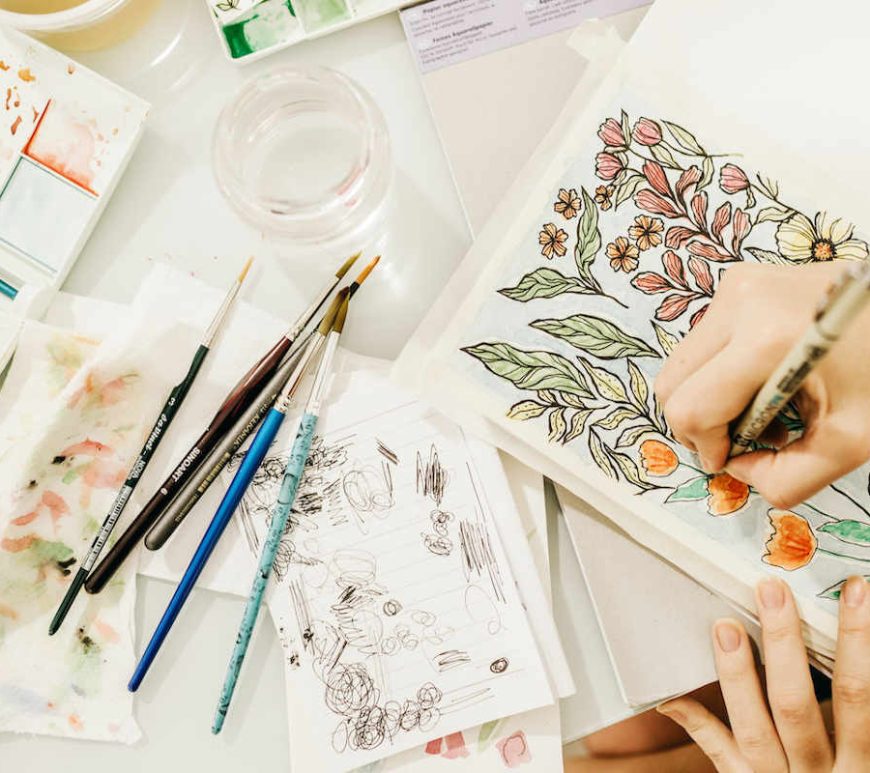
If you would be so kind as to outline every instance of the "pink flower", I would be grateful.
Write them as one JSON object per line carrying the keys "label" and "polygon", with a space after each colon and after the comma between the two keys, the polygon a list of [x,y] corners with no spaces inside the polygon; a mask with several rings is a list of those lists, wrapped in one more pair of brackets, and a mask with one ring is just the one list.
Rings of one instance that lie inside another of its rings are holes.
{"label": "pink flower", "polygon": [[706,225],[706,220],[708,204],[707,192],[703,191],[694,195],[691,202],[691,207],[695,223],[699,228],[704,229]]}
{"label": "pink flower", "polygon": [[678,196],[682,197],[689,187],[696,184],[700,181],[702,175],[701,171],[697,166],[693,165],[684,171],[681,175],[675,187]]}
{"label": "pink flower", "polygon": [[750,184],[745,172],[734,164],[726,164],[721,168],[719,184],[721,189],[727,193],[732,194],[748,189]]}
{"label": "pink flower", "polygon": [[695,312],[690,318],[690,329],[695,327],[701,320],[704,316],[709,308],[709,304],[706,304]]}
{"label": "pink flower", "polygon": [[614,179],[623,169],[624,165],[621,159],[611,153],[601,152],[596,157],[596,173],[599,178],[606,181]]}
{"label": "pink flower", "polygon": [[726,202],[715,210],[711,231],[717,239],[721,239],[721,233],[725,226],[730,222],[731,216],[731,206],[730,202]]}
{"label": "pink flower", "polygon": [[615,118],[607,118],[600,126],[598,132],[598,136],[607,146],[616,147],[625,147],[628,140],[624,137],[620,123]]}
{"label": "pink flower", "polygon": [[669,183],[663,168],[657,163],[653,161],[646,161],[643,166],[642,171],[647,180],[654,189],[662,195],[670,197],[671,193]]}
{"label": "pink flower", "polygon": [[670,248],[678,249],[683,247],[690,239],[699,235],[699,231],[683,226],[674,226],[668,229],[665,238],[665,245]]}
{"label": "pink flower", "polygon": [[532,758],[530,753],[524,731],[520,730],[500,740],[496,743],[496,747],[500,754],[505,765],[509,768],[514,768],[518,767],[522,764],[530,762]]}
{"label": "pink flower", "polygon": [[698,287],[706,294],[712,296],[713,294],[713,278],[708,264],[700,258],[693,255],[688,258],[688,267],[693,276]]}
{"label": "pink flower", "polygon": [[727,262],[737,259],[717,246],[700,242],[701,241],[694,241],[689,244],[688,251],[693,255],[718,262]]}
{"label": "pink flower", "polygon": [[743,210],[739,208],[734,210],[732,225],[733,236],[732,245],[732,249],[735,253],[739,252],[742,242],[751,230],[751,223],[749,218]]}
{"label": "pink flower", "polygon": [[672,321],[684,313],[695,296],[693,295],[685,295],[671,294],[665,298],[655,313],[655,318],[662,321]]}
{"label": "pink flower", "polygon": [[641,118],[634,126],[632,134],[634,140],[643,145],[648,146],[656,145],[661,142],[662,138],[661,128],[657,123],[647,118]]}
{"label": "pink flower", "polygon": [[671,250],[666,250],[662,257],[662,263],[669,278],[675,283],[685,289],[689,289],[685,274],[683,263],[679,256]]}
{"label": "pink flower", "polygon": [[652,190],[645,189],[638,192],[634,197],[634,201],[637,207],[651,213],[662,215],[669,218],[679,217],[680,213],[671,202]]}
{"label": "pink flower", "polygon": [[632,278],[631,285],[645,294],[655,294],[674,289],[669,281],[665,277],[654,272],[643,272]]}

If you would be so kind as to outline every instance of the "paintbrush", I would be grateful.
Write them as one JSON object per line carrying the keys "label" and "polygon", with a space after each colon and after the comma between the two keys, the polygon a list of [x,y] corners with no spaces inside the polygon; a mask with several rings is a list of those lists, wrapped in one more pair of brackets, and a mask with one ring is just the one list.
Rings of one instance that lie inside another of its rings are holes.
{"label": "paintbrush", "polygon": [[345,262],[288,331],[242,378],[227,397],[203,433],[186,454],[101,561],[87,577],[84,588],[89,594],[100,592],[188,480],[192,476],[246,408],[255,400],[290,348],[360,255],[358,252]]}
{"label": "paintbrush", "polygon": [[[269,410],[283,387],[295,362],[292,356],[280,367],[263,392],[264,397],[246,411],[199,469],[148,533],[145,539],[146,547],[150,550],[160,549],[171,536],[231,459],[239,450]],[[362,283],[381,259],[377,255],[348,288],[350,299],[356,293]]]}
{"label": "paintbrush", "polygon": [[229,663],[212,728],[214,735],[221,731],[258,616],[259,611],[272,569],[303,474],[327,386],[336,349],[345,323],[350,297],[344,299],[328,337],[307,403],[297,431],[261,554],[260,559]]}
{"label": "paintbrush", "polygon": [[150,461],[192,386],[239,291],[251,265],[253,259],[249,258],[228,292],[206,331],[183,380],[172,389],[160,413],[113,503],[67,591],[49,627],[49,635],[53,635],[59,629],[113,530]]}
{"label": "paintbrush", "polygon": [[286,415],[287,410],[309,367],[319,355],[337,314],[348,293],[347,289],[342,289],[333,301],[329,311],[324,317],[317,331],[306,346],[275,405],[268,413],[253,440],[178,585],[141,658],[127,688],[133,693],[137,690],[152,664],[195,584],[270,447]]}

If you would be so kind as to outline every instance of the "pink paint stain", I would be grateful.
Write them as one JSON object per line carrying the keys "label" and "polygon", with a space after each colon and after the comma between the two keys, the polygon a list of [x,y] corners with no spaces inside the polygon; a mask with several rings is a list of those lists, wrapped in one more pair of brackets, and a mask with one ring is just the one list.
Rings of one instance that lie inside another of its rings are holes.
{"label": "pink paint stain", "polygon": [[112,448],[102,443],[89,439],[85,440],[68,447],[60,452],[59,456],[66,457],[81,455],[91,456],[97,458],[111,458],[114,453]]}
{"label": "pink paint stain", "polygon": [[466,747],[464,737],[462,732],[456,732],[441,738],[434,739],[428,742],[425,747],[425,753],[431,755],[440,756],[447,759],[458,759],[468,757],[470,753]]}
{"label": "pink paint stain", "polygon": [[496,747],[499,752],[506,767],[511,768],[516,768],[523,764],[530,762],[532,758],[528,746],[525,734],[520,730],[500,740],[496,743]]}
{"label": "pink paint stain", "polygon": [[112,643],[116,643],[120,641],[120,635],[112,626],[99,620],[95,620],[93,624],[94,627],[101,637],[107,642]]}

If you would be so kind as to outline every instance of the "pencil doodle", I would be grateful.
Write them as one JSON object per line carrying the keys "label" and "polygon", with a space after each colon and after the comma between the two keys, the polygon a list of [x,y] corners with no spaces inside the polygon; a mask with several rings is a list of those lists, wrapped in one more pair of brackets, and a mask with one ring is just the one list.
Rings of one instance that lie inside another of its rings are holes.
{"label": "pencil doodle", "polygon": [[428,461],[424,462],[422,454],[418,451],[416,457],[416,482],[417,492],[431,499],[439,507],[441,503],[448,481],[448,473],[440,463],[439,455],[436,447],[433,443],[430,447]]}
{"label": "pencil doodle", "polygon": [[501,618],[495,605],[489,595],[482,588],[475,584],[469,584],[464,590],[464,603],[465,609],[472,623],[483,623],[488,633],[493,636],[499,633],[502,628]]}
{"label": "pencil doodle", "polygon": [[463,665],[468,663],[472,660],[466,651],[453,649],[441,652],[435,655],[435,663],[439,671],[443,672]]}
{"label": "pencil doodle", "polygon": [[445,715],[466,709],[470,706],[475,705],[490,700],[493,696],[493,689],[489,687],[476,688],[473,684],[470,687],[445,693],[445,697],[451,695],[454,697],[447,697],[441,708],[441,713]]}
{"label": "pencil doodle", "polygon": [[401,603],[395,599],[390,599],[383,603],[383,611],[386,616],[396,616],[403,608]]}
{"label": "pencil doodle", "polygon": [[461,520],[459,524],[460,544],[462,559],[462,565],[466,580],[471,580],[474,575],[479,578],[486,574],[489,579],[496,598],[504,604],[506,601],[503,589],[500,568],[493,552],[489,533],[485,524],[477,521]]}
{"label": "pencil doodle", "polygon": [[491,672],[495,674],[499,674],[503,673],[507,670],[509,663],[508,659],[503,657],[495,660],[490,664],[489,668]]}
{"label": "pencil doodle", "polygon": [[399,465],[399,459],[396,453],[389,448],[383,441],[378,438],[376,438],[378,452],[390,463],[393,465]]}
{"label": "pencil doodle", "polygon": [[448,524],[455,519],[452,513],[440,510],[434,510],[429,513],[433,534],[422,533],[423,541],[425,546],[430,553],[441,556],[448,556],[452,552],[453,546],[453,542],[448,535]]}

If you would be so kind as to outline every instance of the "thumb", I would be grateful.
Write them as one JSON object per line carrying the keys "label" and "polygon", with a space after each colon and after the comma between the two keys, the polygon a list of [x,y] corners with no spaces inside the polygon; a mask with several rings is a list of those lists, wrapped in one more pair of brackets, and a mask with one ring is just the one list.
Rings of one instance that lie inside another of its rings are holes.
{"label": "thumb", "polygon": [[860,420],[848,422],[828,416],[813,425],[802,437],[777,451],[765,450],[744,454],[728,461],[725,469],[729,474],[753,487],[774,507],[788,509],[802,502],[864,462],[869,449],[863,431],[863,424]]}

